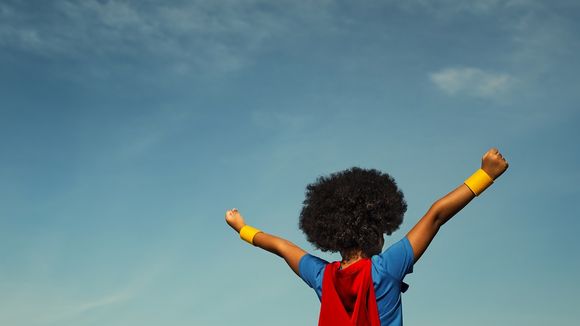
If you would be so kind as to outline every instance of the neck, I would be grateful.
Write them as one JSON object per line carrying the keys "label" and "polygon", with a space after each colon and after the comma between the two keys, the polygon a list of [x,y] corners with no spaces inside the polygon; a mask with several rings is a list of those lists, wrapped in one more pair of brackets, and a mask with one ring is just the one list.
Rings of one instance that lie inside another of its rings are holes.
{"label": "neck", "polygon": [[356,262],[361,259],[366,258],[366,256],[359,250],[351,252],[345,253],[340,254],[342,255],[341,267],[344,268]]}

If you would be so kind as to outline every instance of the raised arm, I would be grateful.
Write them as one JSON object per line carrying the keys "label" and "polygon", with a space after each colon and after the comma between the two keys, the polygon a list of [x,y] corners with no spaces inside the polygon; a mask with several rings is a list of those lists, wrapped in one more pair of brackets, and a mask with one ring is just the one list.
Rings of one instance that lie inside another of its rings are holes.
{"label": "raised arm", "polygon": [[[469,203],[475,196],[471,189],[463,183],[455,189],[434,203],[427,212],[413,228],[408,232],[407,237],[413,249],[415,262],[421,257],[437,233],[440,227],[444,224]],[[496,148],[492,148],[483,155],[481,167],[493,180],[497,179],[509,166],[507,162]]]}
{"label": "raised arm", "polygon": [[[307,252],[302,249],[291,242],[285,239],[261,231],[255,235],[253,239],[253,244],[258,247],[277,255],[285,260],[291,269],[299,276],[299,264],[300,260]],[[237,209],[235,209],[226,211],[226,221],[235,231],[239,233],[242,227],[246,225],[244,219]]]}

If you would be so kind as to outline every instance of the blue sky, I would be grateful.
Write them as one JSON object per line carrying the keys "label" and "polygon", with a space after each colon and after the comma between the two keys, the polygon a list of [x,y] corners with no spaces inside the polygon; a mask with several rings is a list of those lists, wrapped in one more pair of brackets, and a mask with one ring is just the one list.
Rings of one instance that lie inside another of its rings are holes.
{"label": "blue sky", "polygon": [[324,259],[335,260],[338,256],[313,250],[297,227],[305,186],[319,176],[354,166],[381,169],[393,175],[405,194],[409,207],[402,228],[387,240],[387,246],[405,235],[434,201],[453,189],[478,168],[483,152],[495,145],[511,163],[508,172],[446,225],[406,281],[412,286],[403,297],[406,325],[576,325],[580,319],[579,207],[580,157],[577,142],[580,136],[579,4],[574,1],[493,0],[461,1],[162,1],[4,1],[0,2],[0,315],[1,325],[316,325],[319,304],[315,294],[279,258],[244,244],[222,219],[226,210],[237,206],[250,224],[290,240]]}

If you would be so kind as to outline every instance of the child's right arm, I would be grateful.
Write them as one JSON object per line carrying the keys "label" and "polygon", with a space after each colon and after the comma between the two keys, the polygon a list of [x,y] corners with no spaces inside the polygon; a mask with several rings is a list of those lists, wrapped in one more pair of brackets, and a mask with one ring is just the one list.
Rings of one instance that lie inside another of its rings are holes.
{"label": "child's right arm", "polygon": [[[261,231],[255,235],[253,239],[253,244],[257,247],[261,248],[278,256],[284,259],[291,269],[300,277],[299,268],[300,259],[308,253],[293,243],[283,238]],[[246,225],[244,219],[237,209],[236,209],[226,211],[226,222],[239,234],[241,229]]]}
{"label": "child's right arm", "polygon": [[[407,237],[413,249],[415,263],[421,257],[437,233],[440,227],[444,224],[471,201],[475,196],[471,189],[463,183],[454,190],[435,202],[428,211],[414,227],[408,232]],[[483,155],[481,168],[494,180],[500,176],[510,166],[496,148],[492,148]]]}

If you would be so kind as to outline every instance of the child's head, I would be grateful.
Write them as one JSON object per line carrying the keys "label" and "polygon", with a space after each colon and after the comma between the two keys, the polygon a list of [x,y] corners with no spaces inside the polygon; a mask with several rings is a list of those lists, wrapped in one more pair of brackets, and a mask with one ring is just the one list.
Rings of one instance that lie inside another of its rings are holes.
{"label": "child's head", "polygon": [[320,177],[306,188],[306,196],[300,216],[299,227],[306,234],[307,240],[320,250],[327,251],[345,253],[360,251],[368,257],[381,252],[383,244],[383,233],[389,235],[400,227],[407,207],[403,194],[398,188],[393,178],[389,175],[374,169],[363,169],[354,167],[326,176]]}

